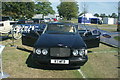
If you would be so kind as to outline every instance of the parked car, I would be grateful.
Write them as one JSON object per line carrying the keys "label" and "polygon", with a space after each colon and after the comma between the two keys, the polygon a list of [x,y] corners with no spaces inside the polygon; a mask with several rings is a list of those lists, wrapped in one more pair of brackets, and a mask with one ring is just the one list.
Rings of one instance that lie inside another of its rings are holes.
{"label": "parked car", "polygon": [[44,22],[49,22],[54,21],[50,18],[44,18]]}
{"label": "parked car", "polygon": [[53,21],[57,22],[55,21],[59,21],[55,18],[51,18],[53,19]]}
{"label": "parked car", "polygon": [[11,21],[12,19],[12,17],[8,16],[0,16],[0,21]]}
{"label": "parked car", "polygon": [[10,33],[12,29],[12,25],[10,25],[10,21],[0,21],[0,33]]}
{"label": "parked car", "polygon": [[17,24],[33,24],[35,22],[33,20],[29,20],[21,19],[19,20],[18,20]]}
{"label": "parked car", "polygon": [[52,21],[52,19],[50,18],[44,18],[36,19],[38,18],[34,19],[33,18],[34,23],[47,23]]}
{"label": "parked car", "polygon": [[[79,68],[79,67],[84,65],[88,60],[87,52],[87,48],[91,48],[98,47],[99,45],[99,40],[98,36],[97,38],[91,35],[93,34],[86,33],[86,35],[81,37],[84,31],[83,32],[78,31],[74,24],[67,23],[49,23],[44,29],[42,33],[39,30],[38,32],[32,31],[32,32],[27,34],[23,34],[22,39],[22,44],[25,45],[29,46],[34,47],[33,53],[31,54],[32,56],[32,60],[37,64],[44,65],[52,67],[55,66],[55,67],[59,67],[66,68],[64,67],[73,68]],[[34,34],[32,33],[35,32]],[[92,42],[92,46],[91,44]]]}

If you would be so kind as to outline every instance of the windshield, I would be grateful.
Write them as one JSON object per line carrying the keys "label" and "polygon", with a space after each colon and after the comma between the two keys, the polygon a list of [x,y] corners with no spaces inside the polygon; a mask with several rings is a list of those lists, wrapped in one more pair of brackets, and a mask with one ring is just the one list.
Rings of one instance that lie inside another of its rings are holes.
{"label": "windshield", "polygon": [[73,26],[72,25],[58,24],[49,24],[46,30],[47,33],[54,33],[58,34],[56,33],[60,34],[61,32],[61,34],[66,33],[75,33],[75,30]]}

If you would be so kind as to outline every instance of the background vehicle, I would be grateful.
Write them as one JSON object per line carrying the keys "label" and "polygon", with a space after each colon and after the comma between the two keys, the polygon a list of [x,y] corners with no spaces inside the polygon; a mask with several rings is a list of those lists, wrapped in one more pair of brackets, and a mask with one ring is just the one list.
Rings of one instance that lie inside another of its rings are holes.
{"label": "background vehicle", "polygon": [[35,22],[32,20],[28,20],[20,19],[22,20],[18,20],[17,24],[31,24]]}
{"label": "background vehicle", "polygon": [[12,29],[12,25],[10,25],[10,21],[1,21],[0,24],[0,33],[9,33]]}
{"label": "background vehicle", "polygon": [[44,18],[44,22],[51,22],[53,20],[50,18]]}
{"label": "background vehicle", "polygon": [[53,21],[57,22],[55,21],[59,21],[55,18],[51,18],[53,19]]}
{"label": "background vehicle", "polygon": [[11,21],[12,19],[12,17],[8,16],[1,16],[0,19],[0,21]]}
{"label": "background vehicle", "polygon": [[14,39],[20,39],[22,36],[20,31],[20,27],[16,26],[17,22],[18,21],[0,21],[0,34],[8,34],[6,36],[4,35],[6,37],[8,37],[10,33],[11,34],[12,34]]}
{"label": "background vehicle", "polygon": [[9,34],[12,34],[14,39],[20,39],[21,38],[21,34],[19,28],[18,26],[18,29],[15,25],[17,24],[17,21],[12,21],[11,22],[12,18],[8,16],[2,16],[0,22],[0,34],[6,34],[8,34],[6,36],[4,35],[5,37],[5,38],[9,36]]}
{"label": "background vehicle", "polygon": [[41,19],[37,18],[35,18],[33,19],[34,23],[47,23],[53,21],[51,18],[39,18]]}

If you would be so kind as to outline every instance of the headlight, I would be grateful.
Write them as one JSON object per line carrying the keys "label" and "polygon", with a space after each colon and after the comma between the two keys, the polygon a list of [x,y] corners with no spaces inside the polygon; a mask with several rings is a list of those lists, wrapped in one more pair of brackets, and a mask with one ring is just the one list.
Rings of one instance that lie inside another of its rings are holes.
{"label": "headlight", "polygon": [[42,52],[43,55],[47,55],[48,51],[45,49],[43,49]]}
{"label": "headlight", "polygon": [[36,52],[39,56],[41,53],[41,49],[36,49]]}
{"label": "headlight", "polygon": [[84,49],[80,49],[82,50],[79,50],[79,55],[82,56],[85,54],[85,50]]}
{"label": "headlight", "polygon": [[80,56],[87,55],[87,50],[85,49],[81,49],[80,51],[79,49],[79,54]]}
{"label": "headlight", "polygon": [[73,54],[74,56],[78,56],[78,50],[73,50]]}

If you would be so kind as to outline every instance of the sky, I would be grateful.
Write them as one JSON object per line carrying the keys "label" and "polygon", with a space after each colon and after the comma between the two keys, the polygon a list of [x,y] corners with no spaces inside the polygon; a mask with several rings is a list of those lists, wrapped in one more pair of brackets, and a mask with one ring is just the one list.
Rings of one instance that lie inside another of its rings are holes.
{"label": "sky", "polygon": [[[89,0],[89,1],[86,0],[86,2],[80,1],[81,0],[77,1],[79,6],[79,12],[82,12],[83,10],[82,5],[83,7],[84,2],[86,4],[88,13],[92,13],[94,15],[96,13],[100,14],[103,13],[101,14],[105,13],[107,15],[111,15],[112,13],[116,13],[117,15],[118,11],[118,8],[117,10],[118,5],[118,1],[116,0],[101,0],[97,1],[93,0],[93,2]],[[60,1],[58,0],[48,0],[52,3],[51,7],[52,6],[56,13],[58,13],[57,10],[57,8],[56,8],[60,3]]]}

